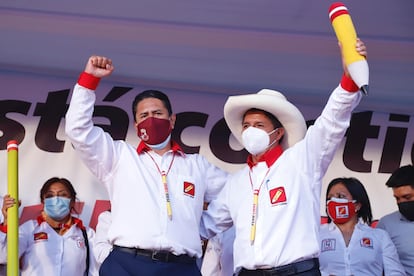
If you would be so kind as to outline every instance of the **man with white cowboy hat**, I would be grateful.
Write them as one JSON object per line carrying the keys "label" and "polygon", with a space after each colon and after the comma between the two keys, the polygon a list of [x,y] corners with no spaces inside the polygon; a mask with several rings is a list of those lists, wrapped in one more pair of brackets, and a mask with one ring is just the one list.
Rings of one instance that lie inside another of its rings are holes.
{"label": "man with white cowboy hat", "polygon": [[[224,107],[224,117],[233,135],[245,148],[250,153],[245,167],[230,177],[217,200],[211,202],[202,219],[202,236],[209,237],[228,228],[234,224],[236,231],[234,246],[234,271],[240,275],[320,275],[318,258],[319,252],[320,196],[323,177],[350,123],[352,112],[361,99],[361,93],[357,93],[359,89],[349,75],[344,65],[345,72],[338,87],[333,91],[322,113],[308,130],[301,112],[278,91],[264,89],[255,94],[230,96]],[[362,55],[366,55],[366,46],[359,39],[356,44],[356,50]]]}

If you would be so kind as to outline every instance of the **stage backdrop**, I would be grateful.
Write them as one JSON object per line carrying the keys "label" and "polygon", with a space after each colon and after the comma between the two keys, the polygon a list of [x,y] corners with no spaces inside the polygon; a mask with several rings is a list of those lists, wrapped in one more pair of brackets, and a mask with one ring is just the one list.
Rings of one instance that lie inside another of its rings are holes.
{"label": "stage backdrop", "polygon": [[[179,124],[174,135],[187,152],[199,152],[219,166],[230,171],[238,170],[246,155],[231,137],[222,119],[223,104],[229,95],[256,92],[262,88],[278,89],[300,107],[309,123],[316,118],[322,109],[331,89],[338,84],[342,72],[337,41],[328,16],[328,8],[333,1],[319,0],[270,1],[266,0],[197,1],[129,0],[117,1],[83,0],[61,1],[39,0],[35,1],[0,1],[0,194],[6,193],[6,142],[16,138],[20,143],[20,192],[23,206],[33,206],[39,202],[38,189],[46,179],[55,175],[70,178],[79,192],[79,200],[84,202],[81,218],[89,221],[96,200],[108,198],[103,188],[79,161],[63,133],[64,117],[71,90],[88,57],[93,54],[106,55],[114,61],[116,71],[99,87],[95,123],[104,127],[117,139],[125,138],[134,145],[138,142],[131,123],[130,103],[134,95],[145,88],[159,88],[170,95],[179,118]],[[414,33],[413,0],[348,0],[344,2],[349,9],[359,37],[367,44],[370,70],[370,95],[362,101],[353,118],[352,125],[325,178],[325,183],[336,176],[354,176],[360,178],[368,189],[376,218],[396,208],[391,191],[383,185],[392,170],[403,164],[411,163],[413,158],[413,111],[414,101],[412,83],[414,72]]]}
{"label": "stage backdrop", "polygon": [[[52,176],[65,177],[72,181],[78,193],[78,200],[84,203],[80,217],[88,224],[91,218],[96,203],[108,198],[104,188],[80,161],[64,133],[65,116],[72,90],[78,75],[63,77],[49,77],[45,75],[25,74],[2,72],[0,76],[1,89],[0,100],[0,194],[7,193],[7,162],[6,145],[9,140],[16,139],[19,143],[19,189],[23,207],[39,204],[39,190],[43,183]],[[245,161],[246,153],[230,134],[223,118],[223,107],[227,97],[236,92],[222,93],[210,93],[206,91],[194,91],[163,87],[157,83],[141,84],[116,83],[110,78],[102,81],[97,91],[97,99],[94,120],[116,139],[125,139],[134,146],[138,143],[131,114],[131,103],[135,95],[145,89],[153,88],[165,91],[171,98],[174,111],[177,115],[177,124],[173,134],[175,138],[189,154],[197,152],[207,157],[209,161],[230,172],[238,170]],[[402,165],[412,163],[414,158],[414,119],[412,115],[391,113],[357,109],[353,115],[351,125],[326,175],[322,192],[321,211],[325,215],[324,206],[326,183],[334,177],[356,177],[364,183],[370,197],[375,219],[397,209],[392,193],[384,184],[392,171]],[[323,105],[314,105],[298,104],[309,124],[313,122],[323,109]],[[326,91],[323,102],[326,102],[331,91]],[[288,99],[289,92],[283,91]],[[369,96],[361,100],[369,101]],[[278,87],[268,87],[274,89]]]}

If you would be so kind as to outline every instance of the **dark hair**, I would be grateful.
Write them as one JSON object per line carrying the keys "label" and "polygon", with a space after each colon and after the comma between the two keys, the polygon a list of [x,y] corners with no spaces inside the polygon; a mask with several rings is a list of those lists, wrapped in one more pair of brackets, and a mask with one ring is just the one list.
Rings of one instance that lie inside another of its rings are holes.
{"label": "dark hair", "polygon": [[394,187],[399,187],[409,185],[414,188],[414,166],[412,165],[406,165],[401,167],[394,171],[386,183],[386,186],[393,188]]}
{"label": "dark hair", "polygon": [[[326,201],[328,196],[329,192],[334,185],[341,183],[345,186],[352,196],[352,197],[356,202],[361,204],[361,208],[357,213],[357,217],[361,217],[366,224],[370,225],[373,217],[371,207],[368,195],[362,183],[356,178],[351,177],[349,178],[336,178],[331,181],[328,185],[326,192]],[[332,221],[328,216],[328,222]]]}
{"label": "dark hair", "polygon": [[136,96],[132,104],[132,113],[135,123],[136,121],[136,117],[137,106],[139,102],[147,98],[155,98],[161,100],[168,111],[170,117],[172,114],[172,109],[170,101],[167,95],[164,93],[160,91],[156,90],[145,90]]}
{"label": "dark hair", "polygon": [[76,200],[76,192],[73,186],[70,181],[65,178],[51,177],[53,178],[48,179],[43,185],[40,191],[40,199],[43,204],[44,196],[47,192],[52,184],[59,183],[63,184],[68,190],[70,193],[71,200],[74,201]]}
{"label": "dark hair", "polygon": [[252,112],[260,112],[264,114],[265,116],[269,118],[274,128],[275,129],[283,126],[277,118],[271,113],[267,111],[261,109],[255,108],[250,108],[245,112],[243,116],[243,121],[247,113]]}

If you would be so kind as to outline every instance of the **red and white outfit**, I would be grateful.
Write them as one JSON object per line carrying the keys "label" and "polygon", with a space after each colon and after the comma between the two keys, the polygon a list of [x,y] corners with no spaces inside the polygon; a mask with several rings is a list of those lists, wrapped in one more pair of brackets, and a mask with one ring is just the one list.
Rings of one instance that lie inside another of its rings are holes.
{"label": "red and white outfit", "polygon": [[406,275],[403,267],[400,262],[395,246],[388,235],[384,230],[372,228],[365,224],[359,222],[355,228],[347,248],[343,236],[339,228],[333,223],[325,224],[321,226],[320,237],[321,248],[320,261],[320,270],[323,275],[384,275],[392,275],[399,276]]}
{"label": "red and white outfit", "polygon": [[[22,276],[29,275],[44,275],[63,276],[84,275],[86,268],[87,249],[81,228],[86,229],[90,248],[93,246],[94,232],[91,228],[85,228],[80,220],[76,218],[72,218],[74,223],[63,235],[59,235],[41,216],[36,220],[30,220],[19,226],[19,257],[21,257],[21,267],[20,271]],[[3,226],[0,230],[0,263],[7,263],[7,237],[6,233],[7,227]],[[98,275],[98,270],[96,261],[91,248],[90,249],[89,265],[88,276]]]}
{"label": "red and white outfit", "polygon": [[[358,90],[352,80],[344,76],[340,85],[333,91],[322,113],[308,130],[303,140],[284,150],[279,146],[266,153],[262,161],[253,166],[249,158],[247,166],[230,178],[217,201],[211,202],[203,218],[203,228],[207,238],[228,228],[234,223],[236,232],[234,247],[234,260],[235,272],[242,268],[251,270],[278,267],[307,259],[319,257],[319,237],[321,181],[350,123],[352,112],[361,99],[361,93],[350,93]],[[259,190],[257,210],[257,218],[255,240],[251,245],[251,232],[253,193],[255,189]]]}
{"label": "red and white outfit", "polygon": [[[111,203],[112,223],[108,232],[108,238],[113,245],[172,252],[176,255],[185,254],[194,257],[201,257],[202,253],[199,231],[200,218],[203,211],[203,203],[215,198],[224,185],[227,178],[227,173],[209,163],[205,158],[198,154],[185,154],[177,144],[173,142],[172,149],[161,156],[152,151],[142,142],[136,148],[121,140],[115,141],[100,128],[93,125],[92,117],[95,103],[95,95],[94,90],[100,80],[84,72],[75,86],[66,119],[66,132],[83,162],[105,186],[108,192]],[[160,171],[166,171],[172,214],[172,219],[167,215],[166,197]]]}

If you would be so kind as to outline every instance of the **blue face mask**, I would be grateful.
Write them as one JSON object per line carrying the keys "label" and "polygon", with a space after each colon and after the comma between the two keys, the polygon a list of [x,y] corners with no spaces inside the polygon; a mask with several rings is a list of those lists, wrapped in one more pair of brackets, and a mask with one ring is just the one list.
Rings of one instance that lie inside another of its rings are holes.
{"label": "blue face mask", "polygon": [[146,144],[153,150],[160,150],[166,147],[168,143],[169,143],[171,138],[171,134],[170,134],[165,141],[159,144],[155,145]]}
{"label": "blue face mask", "polygon": [[54,220],[60,220],[64,218],[69,214],[70,210],[70,204],[71,200],[72,199],[64,197],[57,196],[53,197],[47,198],[44,201],[44,210],[47,215]]}

